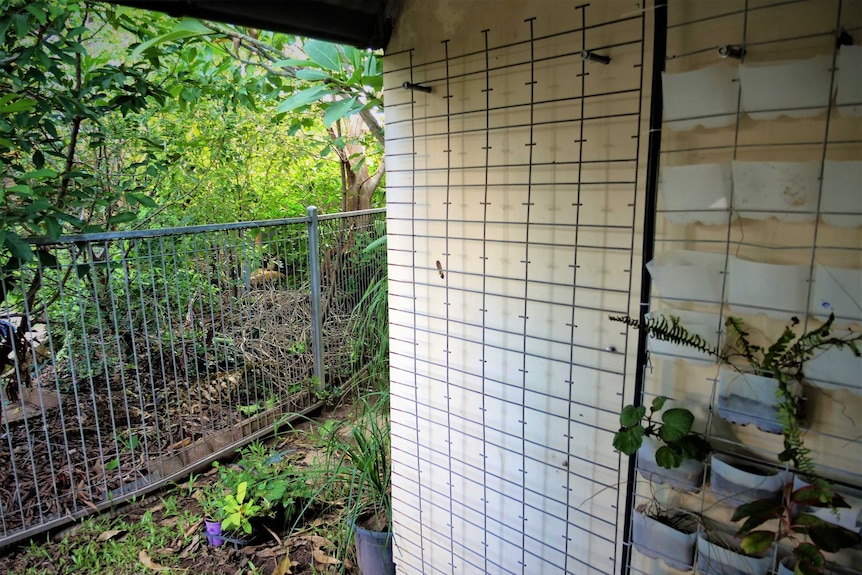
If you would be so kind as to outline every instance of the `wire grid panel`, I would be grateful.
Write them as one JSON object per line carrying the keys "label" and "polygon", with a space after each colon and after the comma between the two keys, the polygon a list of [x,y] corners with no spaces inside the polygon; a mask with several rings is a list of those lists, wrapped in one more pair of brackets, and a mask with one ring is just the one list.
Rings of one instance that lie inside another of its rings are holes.
{"label": "wire grid panel", "polygon": [[[0,453],[3,490],[0,494],[0,544],[6,544],[152,489],[226,453],[319,403],[313,373],[308,263],[308,221],[303,219],[274,222],[79,236],[36,246],[37,260],[7,272],[0,319],[15,327],[27,351],[4,377]],[[330,322],[340,341],[348,318]]]}
{"label": "wire grid panel", "polygon": [[[718,343],[726,316],[740,317],[760,342],[773,341],[794,316],[801,320],[798,330],[815,328],[833,311],[837,330],[859,329],[862,316],[862,142],[861,93],[848,100],[847,87],[859,78],[852,68],[854,47],[840,40],[843,33],[858,38],[862,31],[862,4],[838,0],[757,2],[738,0],[721,3],[669,2],[660,196],[653,273],[652,313],[674,313]],[[857,415],[862,412],[862,378],[858,361],[848,351],[817,358],[807,364],[805,445],[810,448],[820,473],[860,496],[862,485],[862,454]],[[682,349],[653,348],[645,386],[644,405],[657,395],[667,395],[696,414],[696,430],[704,433],[714,449],[781,469],[782,437],[724,420],[719,366],[688,356]],[[729,521],[734,507],[706,486],[696,495],[682,494],[664,485],[652,484],[640,477],[634,507],[645,504],[693,511],[733,529]],[[630,571],[654,574],[668,568],[636,551]],[[862,565],[859,550],[846,550],[830,558],[844,565]],[[745,48],[744,57],[721,59],[719,48]],[[783,552],[776,546],[768,556],[772,565]],[[689,102],[682,111],[669,102]]]}
{"label": "wire grid panel", "polygon": [[[362,321],[364,311],[371,303],[365,296],[375,283],[386,276],[386,245],[379,242],[386,236],[385,210],[379,209],[364,212],[359,215],[320,216],[318,231],[320,245],[324,375],[327,387],[337,387],[347,382],[367,360],[351,339],[355,331],[351,322]],[[378,339],[386,334],[373,334]]]}
{"label": "wire grid panel", "polygon": [[[642,181],[644,14],[621,15],[616,8],[559,2],[507,4],[492,15],[483,3],[464,3],[452,14],[458,34],[446,36],[448,27],[426,3],[411,3],[385,58],[387,137],[393,480],[395,559],[400,573],[613,573],[619,560],[621,481],[619,457],[610,446],[637,345],[606,318],[632,310],[631,285],[640,278],[633,270],[637,195]],[[608,66],[582,58],[584,49],[612,59]],[[404,82],[432,90],[405,89]]]}

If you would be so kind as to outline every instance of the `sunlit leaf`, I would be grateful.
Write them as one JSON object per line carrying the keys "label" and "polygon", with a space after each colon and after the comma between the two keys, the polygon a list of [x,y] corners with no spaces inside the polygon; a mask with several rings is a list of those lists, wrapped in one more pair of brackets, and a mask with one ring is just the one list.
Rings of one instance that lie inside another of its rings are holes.
{"label": "sunlit leaf", "polygon": [[315,86],[298,92],[289,97],[276,108],[276,113],[281,113],[290,111],[306,105],[330,93],[325,86]]}
{"label": "sunlit leaf", "polygon": [[131,54],[131,59],[137,59],[145,51],[160,44],[202,35],[214,34],[213,30],[206,26],[198,20],[189,18],[184,18],[177,24],[171,32],[153,38],[141,44],[134,49]]}
{"label": "sunlit leaf", "polygon": [[335,102],[328,107],[324,115],[324,123],[326,127],[330,127],[337,121],[349,113],[353,108],[358,98],[354,97]]}
{"label": "sunlit leaf", "polygon": [[342,72],[341,62],[336,45],[331,43],[312,39],[308,39],[305,43],[303,47],[304,52],[309,56],[309,58],[324,68],[337,72]]}
{"label": "sunlit leaf", "polygon": [[321,80],[331,78],[330,74],[321,70],[316,69],[312,68],[306,68],[297,70],[296,77],[300,79],[311,81]]}

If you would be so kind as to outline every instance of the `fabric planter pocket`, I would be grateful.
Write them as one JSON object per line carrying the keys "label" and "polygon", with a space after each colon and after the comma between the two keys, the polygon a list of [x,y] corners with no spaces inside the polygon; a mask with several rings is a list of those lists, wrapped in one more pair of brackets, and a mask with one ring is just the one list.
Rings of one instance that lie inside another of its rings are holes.
{"label": "fabric planter pocket", "polygon": [[[733,370],[722,368],[720,372],[719,384],[718,407],[719,415],[727,421],[740,425],[754,424],[757,428],[765,432],[777,434],[782,432],[782,426],[777,415],[781,399],[777,396],[778,381],[773,378],[737,372]],[[795,381],[788,383],[794,396],[800,397],[802,390],[800,383]]]}
{"label": "fabric planter pocket", "polygon": [[787,483],[786,473],[767,466],[749,462],[724,454],[712,454],[711,459],[710,488],[714,495],[723,503],[732,507],[737,507],[743,504],[762,499],[777,498],[783,487]]}
{"label": "fabric planter pocket", "polygon": [[663,167],[661,173],[661,192],[663,203],[663,215],[666,220],[678,224],[690,224],[698,222],[708,225],[727,225],[730,220],[731,164],[707,164]]}
{"label": "fabric planter pocket", "polygon": [[693,569],[695,545],[697,534],[697,527],[694,518],[680,514],[667,518],[663,521],[639,512],[633,515],[632,532],[633,544],[638,551],[644,555],[653,559],[660,559],[668,566],[681,571],[689,571]]}
{"label": "fabric planter pocket", "polygon": [[660,484],[666,484],[676,490],[686,492],[694,492],[699,490],[703,481],[704,463],[689,459],[685,459],[679,467],[671,469],[667,469],[658,465],[655,459],[655,454],[658,448],[662,445],[660,441],[651,436],[643,437],[643,443],[638,452],[637,468],[640,474],[649,481]]}
{"label": "fabric planter pocket", "polygon": [[744,555],[734,541],[732,536],[718,532],[711,532],[708,537],[705,533],[699,532],[697,542],[697,563],[698,573],[702,575],[767,575],[770,569],[772,561],[772,555],[769,550],[763,557],[755,557]]}
{"label": "fabric planter pocket", "polygon": [[723,272],[727,255],[723,253],[716,253],[680,250],[663,253],[647,263],[646,267],[658,289],[658,294],[662,299],[699,301],[721,303],[723,280]]}
{"label": "fabric planter pocket", "polygon": [[663,119],[669,129],[676,130],[691,130],[697,127],[715,128],[733,125],[737,120],[739,85],[737,69],[723,64],[719,64],[702,69],[675,74],[662,73],[663,99]]}
{"label": "fabric planter pocket", "polygon": [[734,313],[751,314],[762,313],[777,319],[786,320],[795,315],[806,314],[808,307],[808,282],[810,270],[809,265],[781,265],[762,263],[732,257],[728,264],[728,302]]}
{"label": "fabric planter pocket", "polygon": [[822,55],[804,60],[777,62],[759,65],[744,64],[739,67],[742,107],[750,117],[760,120],[769,120],[784,116],[795,118],[807,118],[816,116],[826,111],[832,95],[829,89],[834,85],[831,80],[832,55]]}

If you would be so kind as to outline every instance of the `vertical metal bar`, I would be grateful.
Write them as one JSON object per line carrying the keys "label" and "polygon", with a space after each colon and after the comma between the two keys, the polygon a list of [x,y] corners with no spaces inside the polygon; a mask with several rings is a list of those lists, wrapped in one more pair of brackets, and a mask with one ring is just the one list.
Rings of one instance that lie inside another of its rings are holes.
{"label": "vertical metal bar", "polygon": [[323,347],[322,326],[320,260],[319,249],[319,235],[318,214],[316,206],[309,206],[307,210],[308,216],[308,239],[311,306],[312,348],[313,353],[314,373],[316,380],[316,388],[320,391],[324,391]]}
{"label": "vertical metal bar", "polygon": [[524,145],[528,148],[524,250],[524,258],[521,262],[524,266],[523,314],[521,315],[523,331],[521,366],[520,406],[521,410],[519,419],[521,451],[520,475],[521,497],[520,528],[521,539],[520,543],[521,557],[518,561],[522,575],[528,573],[526,561],[527,525],[527,448],[526,411],[528,380],[527,358],[529,333],[528,326],[530,310],[529,297],[530,293],[530,255],[531,221],[533,202],[533,170],[534,152],[536,144],[535,131],[536,72],[535,51],[535,16],[525,19],[529,26],[530,72],[529,89],[529,123],[528,142]]}
{"label": "vertical metal bar", "polygon": [[[639,320],[643,322],[650,306],[651,278],[644,265],[653,258],[655,233],[658,182],[661,145],[663,110],[662,75],[666,56],[667,24],[667,0],[655,0],[653,31],[653,58],[651,74],[651,94],[647,162],[646,185],[644,197],[644,224],[643,233]],[[633,400],[636,405],[641,404],[646,374],[647,332],[639,329],[638,333],[634,392]],[[626,492],[624,512],[623,542],[631,541],[632,512],[636,479],[635,458],[629,456],[626,478]],[[622,551],[620,573],[625,575],[630,568],[631,550],[630,545],[624,545]]]}

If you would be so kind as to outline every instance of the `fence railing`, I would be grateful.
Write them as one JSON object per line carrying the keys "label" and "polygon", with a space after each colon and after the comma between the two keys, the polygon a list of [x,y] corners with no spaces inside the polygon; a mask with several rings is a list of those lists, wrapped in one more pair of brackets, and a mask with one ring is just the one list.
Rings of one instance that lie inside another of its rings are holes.
{"label": "fence railing", "polygon": [[31,262],[5,266],[0,277],[0,341],[10,352],[4,366],[0,434],[0,547],[156,488],[210,462],[316,406],[332,387],[348,380],[360,361],[351,347],[349,321],[366,287],[386,268],[385,250],[364,250],[367,245],[385,233],[384,209],[319,216],[312,207],[307,218],[75,236],[31,242],[37,257]]}

